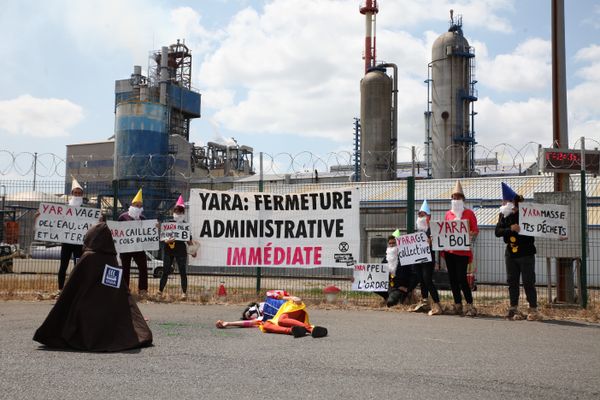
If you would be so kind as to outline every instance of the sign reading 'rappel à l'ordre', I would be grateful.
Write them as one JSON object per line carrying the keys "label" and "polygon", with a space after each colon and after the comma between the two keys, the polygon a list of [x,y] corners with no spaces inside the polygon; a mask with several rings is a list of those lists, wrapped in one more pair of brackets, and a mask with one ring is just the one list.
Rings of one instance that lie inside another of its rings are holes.
{"label": "sign reading 'rappel \u00e0 l'ordre'", "polygon": [[519,205],[519,223],[521,235],[542,237],[559,239],[568,237],[569,215],[569,206],[563,205],[550,204],[530,203],[524,202]]}
{"label": "sign reading 'rappel \u00e0 l'ordre'", "polygon": [[359,259],[360,240],[359,235],[359,193],[355,187],[336,190],[285,194],[232,192],[220,192],[196,189],[191,191],[189,212],[193,237],[202,242],[202,250],[197,257],[191,259],[189,264],[206,266],[291,267],[343,267],[352,268],[355,260]]}
{"label": "sign reading 'rappel \u00e0 l'ordre'", "polygon": [[100,209],[89,208],[85,207],[75,207],[66,205],[50,203],[40,203],[38,211],[39,214],[35,222],[35,227],[34,240],[59,243],[82,244],[85,233],[94,225],[98,222],[102,214]]}
{"label": "sign reading 'rappel \u00e0 l'ordre'", "polygon": [[354,291],[366,291],[370,292],[377,291],[387,291],[389,284],[389,272],[388,274],[387,264],[356,264],[354,267],[352,289]]}

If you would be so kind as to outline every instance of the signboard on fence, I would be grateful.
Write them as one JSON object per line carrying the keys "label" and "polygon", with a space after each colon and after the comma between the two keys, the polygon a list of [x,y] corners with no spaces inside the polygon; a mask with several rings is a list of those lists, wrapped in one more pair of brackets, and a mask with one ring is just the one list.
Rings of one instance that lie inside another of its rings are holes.
{"label": "signboard on fence", "polygon": [[189,223],[171,222],[162,222],[160,230],[160,240],[162,241],[171,238],[178,241],[189,241],[191,238],[191,234],[190,227]]}
{"label": "signboard on fence", "polygon": [[159,233],[158,222],[155,218],[151,220],[115,221],[107,221],[107,224],[111,231],[117,253],[124,253],[148,250],[150,251],[159,249]]}
{"label": "signboard on fence", "polygon": [[430,225],[432,237],[432,244],[433,250],[469,250],[470,248],[469,220],[453,220],[449,221],[435,220],[431,220]]}
{"label": "signboard on fence", "polygon": [[521,235],[559,239],[568,237],[569,223],[569,207],[562,205],[523,202],[519,204],[519,226]]}
{"label": "signboard on fence", "polygon": [[35,221],[35,227],[34,240],[59,243],[82,244],[85,233],[94,225],[98,222],[101,215],[101,209],[82,207],[75,207],[62,204],[46,203],[41,203],[38,210],[39,214]]}
{"label": "signboard on fence", "polygon": [[432,261],[431,250],[426,233],[422,231],[412,234],[402,235],[397,238],[397,244],[399,252],[400,265],[407,265],[424,263]]}
{"label": "signboard on fence", "polygon": [[389,275],[387,267],[387,264],[356,264],[354,267],[352,289],[354,291],[365,291],[369,292],[378,291],[387,291],[389,283]]}
{"label": "signboard on fence", "polygon": [[202,251],[190,259],[190,265],[241,267],[273,267],[282,268],[341,267],[352,268],[359,257],[360,242],[359,193],[357,188],[341,188],[336,190],[281,194],[250,192],[224,192],[194,189],[190,193],[190,219],[193,237],[201,241]]}

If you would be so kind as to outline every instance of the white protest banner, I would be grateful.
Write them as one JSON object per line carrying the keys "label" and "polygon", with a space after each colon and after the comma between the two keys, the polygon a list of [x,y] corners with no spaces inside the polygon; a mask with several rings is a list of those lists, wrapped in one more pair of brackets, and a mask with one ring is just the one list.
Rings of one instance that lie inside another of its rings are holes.
{"label": "white protest banner", "polygon": [[341,188],[337,190],[281,194],[250,192],[224,192],[195,189],[191,190],[189,211],[193,237],[201,243],[202,251],[190,259],[190,265],[217,266],[299,268],[324,267],[343,267],[352,268],[359,256],[360,246],[359,193],[357,188]]}
{"label": "white protest banner", "polygon": [[389,274],[386,264],[354,264],[352,291],[366,291],[370,292],[377,291],[387,291],[389,283]]}
{"label": "white protest banner", "polygon": [[430,223],[432,238],[432,244],[433,250],[470,250],[469,220],[436,221],[432,220]]}
{"label": "white protest banner", "polygon": [[155,218],[151,220],[115,221],[107,221],[107,224],[112,234],[115,247],[118,253],[123,253],[150,250],[159,250],[159,235],[158,222]]}
{"label": "white protest banner", "polygon": [[178,241],[189,241],[191,237],[190,227],[189,223],[169,222],[162,222],[160,229],[160,240],[162,241],[171,238]]}
{"label": "white protest banner", "polygon": [[34,240],[60,243],[79,244],[83,244],[83,238],[86,232],[94,225],[98,222],[101,215],[101,210],[92,208],[80,207],[75,207],[61,204],[45,203],[40,203],[38,211],[40,215],[36,218],[35,227]]}
{"label": "white protest banner", "polygon": [[412,234],[402,235],[397,238],[397,244],[399,252],[400,265],[407,265],[432,262],[431,249],[428,242],[428,238],[426,233],[422,231]]}
{"label": "white protest banner", "polygon": [[522,202],[519,206],[519,223],[521,235],[543,237],[557,239],[568,237],[568,230],[569,222],[568,218],[569,210],[569,206],[565,205],[530,203]]}

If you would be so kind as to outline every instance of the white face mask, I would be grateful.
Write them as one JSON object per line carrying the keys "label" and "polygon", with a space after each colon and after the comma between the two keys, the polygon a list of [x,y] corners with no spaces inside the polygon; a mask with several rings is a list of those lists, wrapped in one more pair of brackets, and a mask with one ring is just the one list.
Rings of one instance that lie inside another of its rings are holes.
{"label": "white face mask", "polygon": [[514,204],[509,202],[509,203],[506,204],[501,206],[500,209],[500,213],[502,213],[505,218],[507,217],[514,212],[515,206],[514,208]]}
{"label": "white face mask", "polygon": [[128,212],[129,216],[134,219],[136,220],[139,219],[143,211],[143,208],[133,207],[135,206],[130,206]]}
{"label": "white face mask", "polygon": [[83,204],[83,197],[81,196],[72,196],[70,200],[69,201],[69,206],[79,207],[80,206]]}
{"label": "white face mask", "polygon": [[388,272],[393,275],[396,273],[397,266],[398,260],[398,248],[399,247],[396,246],[392,247],[387,247],[386,252],[386,258],[388,266]]}
{"label": "white face mask", "polygon": [[184,221],[185,217],[185,215],[183,214],[173,213],[173,218],[175,222],[179,222],[179,223]]}
{"label": "white face mask", "polygon": [[463,200],[451,200],[451,211],[455,214],[456,218],[456,219],[460,220],[462,216],[462,214],[464,210],[464,204]]}
{"label": "white face mask", "polygon": [[427,217],[418,217],[416,221],[416,226],[417,230],[422,231],[427,231],[428,228]]}

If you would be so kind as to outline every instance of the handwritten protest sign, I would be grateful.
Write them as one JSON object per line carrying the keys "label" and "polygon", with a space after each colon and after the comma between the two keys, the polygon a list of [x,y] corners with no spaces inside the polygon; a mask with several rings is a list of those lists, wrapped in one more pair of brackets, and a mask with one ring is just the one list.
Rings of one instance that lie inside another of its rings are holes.
{"label": "handwritten protest sign", "polygon": [[397,244],[399,253],[400,265],[406,265],[424,263],[432,261],[431,251],[426,233],[421,231],[413,234],[402,235],[397,238]]}
{"label": "handwritten protest sign", "polygon": [[387,266],[386,264],[355,264],[353,275],[354,279],[352,285],[352,290],[357,291],[366,291],[370,292],[375,291],[388,291],[389,277]]}
{"label": "handwritten protest sign", "polygon": [[116,221],[108,221],[107,224],[111,231],[116,249],[118,253],[123,253],[150,250],[159,250],[159,236],[158,221],[154,219],[152,220]]}
{"label": "handwritten protest sign", "polygon": [[35,223],[35,229],[34,240],[60,243],[79,244],[83,244],[83,238],[86,232],[94,225],[98,222],[101,215],[101,210],[92,208],[80,207],[74,207],[61,204],[45,203],[40,203],[39,214]]}
{"label": "handwritten protest sign", "polygon": [[189,241],[191,237],[190,225],[188,223],[168,222],[162,222],[160,230],[160,240],[162,241],[171,238],[178,241]]}
{"label": "handwritten protest sign", "polygon": [[569,206],[565,205],[530,203],[523,202],[519,206],[520,214],[519,218],[520,234],[528,236],[533,236],[558,239],[568,237],[568,229],[569,223],[568,216]]}
{"label": "handwritten protest sign", "polygon": [[433,221],[430,222],[431,229],[433,250],[470,250],[469,220]]}

